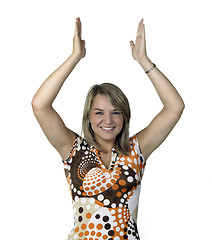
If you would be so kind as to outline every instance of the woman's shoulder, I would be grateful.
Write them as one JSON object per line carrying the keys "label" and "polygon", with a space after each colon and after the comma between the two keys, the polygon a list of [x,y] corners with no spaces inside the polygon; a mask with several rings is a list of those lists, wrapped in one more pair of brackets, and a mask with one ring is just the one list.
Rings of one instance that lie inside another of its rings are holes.
{"label": "woman's shoulder", "polygon": [[76,150],[80,151],[79,150],[81,149],[81,145],[84,145],[82,144],[86,145],[87,143],[85,139],[83,137],[76,133],[75,136],[74,140],[71,146],[67,146],[66,153],[62,159],[63,159],[63,162],[66,161],[72,157]]}
{"label": "woman's shoulder", "polygon": [[131,146],[134,146],[139,145],[138,140],[136,134],[133,135],[129,138]]}
{"label": "woman's shoulder", "polygon": [[139,157],[143,158],[143,156],[142,152],[140,148],[139,142],[137,138],[137,135],[136,134],[130,137],[131,152],[131,154],[135,153],[139,155]]}
{"label": "woman's shoulder", "polygon": [[90,146],[84,137],[77,134],[76,135],[75,140],[71,149],[71,152],[75,149],[79,151],[80,150],[82,149],[83,150],[87,149],[89,146],[90,148]]}

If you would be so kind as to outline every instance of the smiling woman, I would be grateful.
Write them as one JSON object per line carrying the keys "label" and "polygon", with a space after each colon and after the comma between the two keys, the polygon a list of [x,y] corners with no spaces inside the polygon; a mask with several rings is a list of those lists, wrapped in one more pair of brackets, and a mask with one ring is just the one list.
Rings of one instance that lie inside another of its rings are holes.
{"label": "smiling woman", "polygon": [[131,115],[129,103],[125,95],[117,86],[107,83],[93,86],[88,93],[85,103],[82,125],[84,138],[67,128],[61,118],[53,108],[52,104],[64,82],[76,65],[86,55],[85,41],[81,39],[81,23],[78,17],[76,21],[73,53],[54,73],[47,78],[35,95],[32,101],[33,111],[42,129],[50,142],[61,155],[66,177],[71,191],[74,205],[75,222],[74,228],[69,235],[68,239],[87,239],[91,240],[98,239],[118,240],[125,239],[138,240],[139,236],[137,228],[137,217],[138,203],[141,183],[147,159],[152,152],[164,141],[179,119],[184,109],[184,103],[177,91],[167,78],[163,75],[149,59],[146,53],[145,36],[143,20],[139,22],[136,42],[130,41],[133,58],[140,64],[153,84],[164,106],[163,108],[148,126],[133,136],[129,137],[129,124]]}
{"label": "smiling woman", "polygon": [[94,85],[89,91],[85,102],[83,118],[82,125],[82,129],[85,137],[89,144],[94,146],[100,150],[106,152],[110,149],[115,146],[119,154],[129,155],[128,154],[130,147],[129,141],[125,141],[129,138],[129,124],[131,115],[130,110],[130,106],[127,98],[121,90],[121,89],[114,85],[110,83],[104,83],[100,85]]}
{"label": "smiling woman", "polygon": [[90,125],[92,129],[94,139],[101,147],[106,149],[106,151],[112,149],[113,145],[111,146],[110,144],[115,142],[123,127],[123,117],[121,113],[116,111],[114,111],[114,107],[106,96],[98,94],[94,99],[92,104],[91,109],[89,116],[90,121]]}

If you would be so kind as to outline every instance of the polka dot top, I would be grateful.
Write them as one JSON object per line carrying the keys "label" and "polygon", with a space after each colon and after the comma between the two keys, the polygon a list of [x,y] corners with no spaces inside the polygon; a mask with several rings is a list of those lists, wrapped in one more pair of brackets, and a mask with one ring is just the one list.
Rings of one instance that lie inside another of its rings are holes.
{"label": "polka dot top", "polygon": [[105,239],[112,240],[120,240],[125,239],[134,240],[138,240],[139,236],[137,228],[137,214],[141,181],[146,163],[141,153],[136,135],[130,138],[131,148],[130,155],[126,156],[118,155],[115,148],[112,149],[112,155],[110,165],[107,170],[100,156],[100,152],[95,148],[87,143],[85,139],[77,135],[69,156],[67,160],[63,160],[65,175],[71,190],[74,213],[74,227],[68,236],[68,240],[101,240]]}

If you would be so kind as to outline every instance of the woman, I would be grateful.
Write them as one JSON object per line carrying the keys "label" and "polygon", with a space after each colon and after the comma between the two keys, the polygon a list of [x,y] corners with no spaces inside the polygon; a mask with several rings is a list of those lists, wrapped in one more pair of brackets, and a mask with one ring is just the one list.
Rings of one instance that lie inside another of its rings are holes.
{"label": "woman", "polygon": [[66,177],[72,193],[75,218],[74,228],[67,239],[75,239],[139,239],[137,228],[137,212],[140,184],[148,157],[166,138],[180,118],[184,108],[184,102],[172,84],[156,67],[147,56],[145,38],[145,29],[142,18],[138,26],[136,42],[130,41],[133,58],[138,62],[147,74],[154,86],[164,106],[159,113],[146,128],[129,138],[129,131],[130,109],[127,98],[117,86],[106,83],[99,85],[94,85],[90,90],[86,99],[83,117],[83,128],[84,138],[67,128],[60,117],[53,108],[52,104],[64,82],[76,65],[86,54],[85,41],[81,39],[81,20],[77,17],[73,45],[73,51],[70,57],[53,73],[46,80],[39,89],[32,100],[33,111],[42,129],[50,142],[61,155],[64,166]]}

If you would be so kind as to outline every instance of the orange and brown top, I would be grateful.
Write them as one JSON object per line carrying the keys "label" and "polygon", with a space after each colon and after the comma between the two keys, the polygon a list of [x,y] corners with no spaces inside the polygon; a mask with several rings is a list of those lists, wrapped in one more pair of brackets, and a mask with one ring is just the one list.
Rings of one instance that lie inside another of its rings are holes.
{"label": "orange and brown top", "polygon": [[136,135],[130,138],[131,148],[130,155],[126,156],[118,155],[115,148],[112,149],[112,155],[109,168],[107,169],[102,161],[98,150],[88,144],[85,139],[77,135],[68,159],[63,161],[65,174],[71,190],[75,221],[74,226],[68,238],[70,240],[94,240],[98,239],[118,240],[127,239],[138,240],[139,236],[136,223],[141,180],[143,175],[146,163],[141,153]]}

